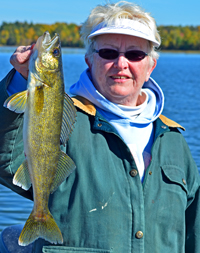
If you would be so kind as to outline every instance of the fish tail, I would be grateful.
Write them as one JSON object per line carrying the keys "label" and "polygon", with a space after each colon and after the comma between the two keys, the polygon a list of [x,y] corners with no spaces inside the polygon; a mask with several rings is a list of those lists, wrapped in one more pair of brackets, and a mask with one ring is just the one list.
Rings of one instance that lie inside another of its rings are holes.
{"label": "fish tail", "polygon": [[32,212],[27,220],[21,233],[18,241],[19,245],[24,246],[25,246],[33,242],[38,238],[42,238],[50,242],[51,243],[58,244],[56,243],[62,244],[63,242],[63,238],[61,232],[56,223],[53,217],[49,211],[48,212],[48,213],[39,218],[35,215],[33,215],[33,210]]}

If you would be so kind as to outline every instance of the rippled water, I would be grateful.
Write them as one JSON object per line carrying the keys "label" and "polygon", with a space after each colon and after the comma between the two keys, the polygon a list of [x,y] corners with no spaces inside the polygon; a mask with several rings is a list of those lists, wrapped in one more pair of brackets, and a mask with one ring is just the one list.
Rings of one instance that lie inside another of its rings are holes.
{"label": "rippled water", "polygon": [[[190,148],[192,154],[200,171],[200,132],[199,128],[200,124],[200,101],[199,97],[200,91],[199,77],[200,61],[200,54],[190,54],[178,53],[174,54],[168,53],[162,53],[158,62],[158,64],[152,75],[152,76],[162,88],[165,95],[165,108],[163,114],[168,117],[177,122],[186,128],[186,130],[183,134]],[[1,185],[0,186],[0,231],[7,226],[20,223],[24,223],[30,213],[32,206],[32,201],[27,200]],[[69,87],[78,79],[80,74],[86,67],[84,60],[84,50],[80,49],[63,49],[63,63],[66,92],[69,93]],[[12,67],[9,62],[10,56],[15,49],[16,48],[0,48],[0,81]]]}

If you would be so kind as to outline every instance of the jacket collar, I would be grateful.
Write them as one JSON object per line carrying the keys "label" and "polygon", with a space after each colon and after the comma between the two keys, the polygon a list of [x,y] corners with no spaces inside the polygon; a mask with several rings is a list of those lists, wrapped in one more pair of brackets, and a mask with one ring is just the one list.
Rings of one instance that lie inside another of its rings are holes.
{"label": "jacket collar", "polygon": [[96,114],[96,109],[95,107],[90,101],[83,97],[77,95],[77,96],[72,97],[72,99],[74,103],[74,105],[83,111],[89,114],[90,115],[95,116]]}
{"label": "jacket collar", "polygon": [[181,126],[181,125],[170,119],[164,116],[165,115],[160,115],[160,117],[159,117],[162,122],[169,127],[175,128],[179,128],[185,131],[185,128]]}
{"label": "jacket collar", "polygon": [[[74,96],[76,97],[72,97],[72,99],[74,103],[74,105],[83,111],[90,115],[95,116],[96,114],[96,109],[95,107],[90,101],[83,97],[79,96]],[[179,128],[185,131],[185,128],[183,127],[179,124],[172,120],[168,118],[163,115],[160,115],[159,118],[163,123],[164,124],[169,127],[175,128]]]}

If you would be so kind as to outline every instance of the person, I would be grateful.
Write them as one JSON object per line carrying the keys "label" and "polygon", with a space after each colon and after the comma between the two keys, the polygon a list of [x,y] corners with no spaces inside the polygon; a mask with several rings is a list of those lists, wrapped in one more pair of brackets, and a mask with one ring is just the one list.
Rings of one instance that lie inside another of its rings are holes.
{"label": "person", "polygon": [[[151,74],[156,66],[159,55],[156,50],[160,45],[161,41],[154,18],[140,7],[132,3],[125,1],[112,4],[99,5],[91,11],[90,15],[82,26],[81,34],[86,46],[85,60],[88,67],[81,75],[77,83],[73,84],[70,89],[77,112],[77,118],[74,129],[66,146],[61,148],[73,159],[76,165],[76,169],[59,187],[50,197],[49,208],[61,231],[64,239],[63,245],[52,245],[42,239],[36,240],[32,246],[32,252],[74,252],[129,253],[133,252],[142,253],[184,253],[195,253],[200,252],[200,211],[199,188],[200,184],[198,171],[185,140],[180,131],[183,127],[162,115],[164,103],[164,95],[158,84],[151,78]],[[26,198],[32,199],[32,192],[23,190],[12,184],[12,177],[24,159],[22,136],[22,127],[23,115],[12,112],[2,106],[0,113],[2,119],[0,123],[0,182]],[[21,46],[11,57],[11,62],[15,68],[2,80],[0,87],[0,97],[2,105],[6,98],[16,92],[26,89],[26,79],[28,75],[28,60],[32,52],[31,46],[25,47]]]}

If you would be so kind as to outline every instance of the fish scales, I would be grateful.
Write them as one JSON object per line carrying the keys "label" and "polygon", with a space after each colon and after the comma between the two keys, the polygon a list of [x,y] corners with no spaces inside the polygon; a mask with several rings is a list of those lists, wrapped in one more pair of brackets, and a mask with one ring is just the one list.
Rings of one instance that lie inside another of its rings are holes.
{"label": "fish scales", "polygon": [[[59,89],[60,88],[56,81],[53,89],[48,89],[48,87],[44,87],[40,93],[34,91],[34,87],[29,93],[29,97],[30,101],[29,106],[29,110],[30,116],[25,114],[25,119],[28,122],[23,126],[25,126],[25,138],[29,147],[25,148],[25,152],[28,151],[26,154],[28,163],[30,165],[30,169],[34,175],[39,175],[43,180],[35,180],[33,177],[34,183],[34,196],[40,195],[43,203],[44,201],[44,193],[48,196],[46,196],[47,199],[50,192],[50,188],[53,180],[53,175],[55,175],[55,168],[57,168],[58,159],[60,150],[60,134],[62,115],[62,111],[63,103],[60,102],[63,101],[63,95]],[[34,101],[40,100],[41,94],[44,98],[44,102],[41,109],[41,105],[39,105],[39,111],[41,110],[41,113],[37,114],[38,108],[38,104]],[[48,189],[44,192],[42,189],[42,185],[40,184],[45,184]],[[54,105],[51,105],[51,101],[54,101]],[[29,124],[30,126],[27,130],[26,128]],[[57,96],[56,93],[60,93]],[[43,169],[41,172],[41,167]]]}
{"label": "fish scales", "polygon": [[30,59],[29,67],[28,90],[13,95],[5,101],[4,106],[13,111],[20,113],[24,112],[23,134],[24,148],[26,159],[19,168],[14,176],[13,183],[27,190],[28,190],[32,184],[33,189],[34,207],[23,229],[19,238],[19,244],[24,246],[29,244],[40,237],[52,243],[63,243],[62,234],[51,214],[48,208],[48,202],[50,193],[54,192],[56,189],[75,168],[75,164],[67,154],[63,153],[60,149],[60,142],[65,145],[73,128],[76,115],[76,110],[70,97],[64,93],[64,86],[60,42],[59,37],[56,33],[52,39],[47,31],[37,41]]}

